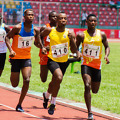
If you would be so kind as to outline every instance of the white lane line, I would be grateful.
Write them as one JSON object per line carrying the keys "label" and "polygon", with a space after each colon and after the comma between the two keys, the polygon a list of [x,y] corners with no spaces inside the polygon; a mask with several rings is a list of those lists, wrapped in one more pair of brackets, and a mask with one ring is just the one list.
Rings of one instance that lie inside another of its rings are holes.
{"label": "white lane line", "polygon": [[[102,110],[92,107],[93,110],[91,111],[105,115],[109,117],[111,117],[116,118],[120,120],[120,117],[119,116],[115,114],[115,116],[114,113],[110,113],[107,111]],[[86,110],[86,105],[82,103],[75,103],[71,102],[73,103],[65,102],[64,99],[60,98],[57,98],[56,102],[57,101],[63,103],[67,105],[73,105],[73,106],[81,108]],[[42,93],[38,92],[30,91],[29,89],[28,93],[32,95],[36,95],[37,96],[42,97]],[[1,83],[0,81],[0,86],[3,86],[7,88],[13,89],[10,85],[8,85],[4,83]],[[16,88],[14,88],[14,90],[20,91],[22,89],[18,87]],[[42,119],[45,120],[49,120],[47,119]],[[109,114],[113,114],[113,115],[111,115]],[[71,76],[70,75],[70,77],[71,77]]]}
{"label": "white lane line", "polygon": [[[35,118],[43,120],[47,120],[49,119],[44,119],[34,115],[30,114],[26,112],[20,112],[22,113]],[[2,104],[0,104],[0,106],[3,106],[10,109],[15,110],[15,109],[9,106]]]}
{"label": "white lane line", "polygon": [[[102,115],[105,115],[107,118],[107,116],[115,119],[115,118],[120,120],[120,117],[115,116],[108,114],[110,113],[104,113],[107,111],[103,111],[96,108],[92,108],[93,110],[91,111],[98,113]],[[85,104],[81,103],[71,103],[67,102],[69,103],[59,100],[61,99],[57,100],[59,102],[65,104],[70,105],[81,108],[85,110],[87,110]],[[112,113],[111,112],[111,114],[112,114]],[[114,114],[114,113],[113,112],[113,114]],[[102,116],[101,115],[101,117],[102,117]]]}

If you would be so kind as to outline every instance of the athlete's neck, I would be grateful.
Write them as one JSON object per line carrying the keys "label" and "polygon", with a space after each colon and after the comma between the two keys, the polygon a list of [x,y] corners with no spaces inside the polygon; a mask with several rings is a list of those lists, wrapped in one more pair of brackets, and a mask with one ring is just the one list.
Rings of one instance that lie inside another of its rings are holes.
{"label": "athlete's neck", "polygon": [[29,23],[24,22],[24,29],[26,32],[30,32],[32,27],[32,24],[27,24]]}
{"label": "athlete's neck", "polygon": [[52,27],[56,27],[56,23],[50,23],[51,28]]}
{"label": "athlete's neck", "polygon": [[90,36],[95,36],[96,34],[96,29],[88,29],[87,32],[88,32]]}
{"label": "athlete's neck", "polygon": [[24,27],[31,28],[32,24],[32,22],[29,22],[25,21],[24,23]]}
{"label": "athlete's neck", "polygon": [[65,30],[65,26],[57,26],[56,29],[58,32],[64,32]]}

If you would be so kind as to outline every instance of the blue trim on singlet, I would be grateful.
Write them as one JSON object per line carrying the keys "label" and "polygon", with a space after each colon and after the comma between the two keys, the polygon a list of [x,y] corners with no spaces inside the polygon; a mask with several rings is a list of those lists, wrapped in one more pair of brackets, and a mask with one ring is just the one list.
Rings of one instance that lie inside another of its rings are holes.
{"label": "blue trim on singlet", "polygon": [[24,29],[24,22],[22,22],[21,29],[20,33],[18,34],[22,37],[34,36],[34,28],[32,23],[32,26],[31,31],[30,32],[26,32]]}

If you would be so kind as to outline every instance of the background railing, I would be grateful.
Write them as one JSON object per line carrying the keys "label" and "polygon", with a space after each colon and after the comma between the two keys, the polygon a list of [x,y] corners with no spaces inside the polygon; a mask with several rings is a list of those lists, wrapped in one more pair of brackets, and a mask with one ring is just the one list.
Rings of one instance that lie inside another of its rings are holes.
{"label": "background railing", "polygon": [[86,3],[76,3],[54,2],[50,2],[26,1],[9,1],[5,0],[7,1],[0,1],[0,13],[2,14],[4,23],[5,23],[8,25],[14,25],[22,21],[23,21],[23,11],[26,9],[33,9],[34,11],[35,18],[33,23],[37,26],[40,27],[49,22],[48,20],[48,16],[49,12],[54,10],[55,11],[57,12],[64,11],[67,15],[68,20],[67,27],[72,28],[81,28],[81,16],[83,11],[86,11],[87,14],[91,14],[91,13],[96,15],[98,19],[98,23],[97,28],[110,29],[119,29],[120,27],[120,11],[118,7],[117,9],[113,8],[111,9],[108,4],[104,4]]}

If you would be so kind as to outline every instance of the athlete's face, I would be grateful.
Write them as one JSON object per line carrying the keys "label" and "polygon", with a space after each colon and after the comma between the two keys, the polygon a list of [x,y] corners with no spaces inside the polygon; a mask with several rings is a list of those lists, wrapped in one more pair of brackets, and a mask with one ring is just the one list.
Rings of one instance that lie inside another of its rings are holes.
{"label": "athlete's face", "polygon": [[24,17],[26,21],[32,22],[34,18],[34,14],[33,11],[27,11]]}
{"label": "athlete's face", "polygon": [[56,24],[57,17],[57,13],[55,12],[53,12],[50,17],[50,19],[49,17],[50,22],[55,22]]}
{"label": "athlete's face", "polygon": [[57,22],[58,26],[65,26],[67,23],[67,15],[64,13],[60,13],[57,18]]}
{"label": "athlete's face", "polygon": [[88,17],[90,18],[86,21],[89,28],[95,28],[97,24],[97,18],[94,16],[90,16],[92,17]]}

